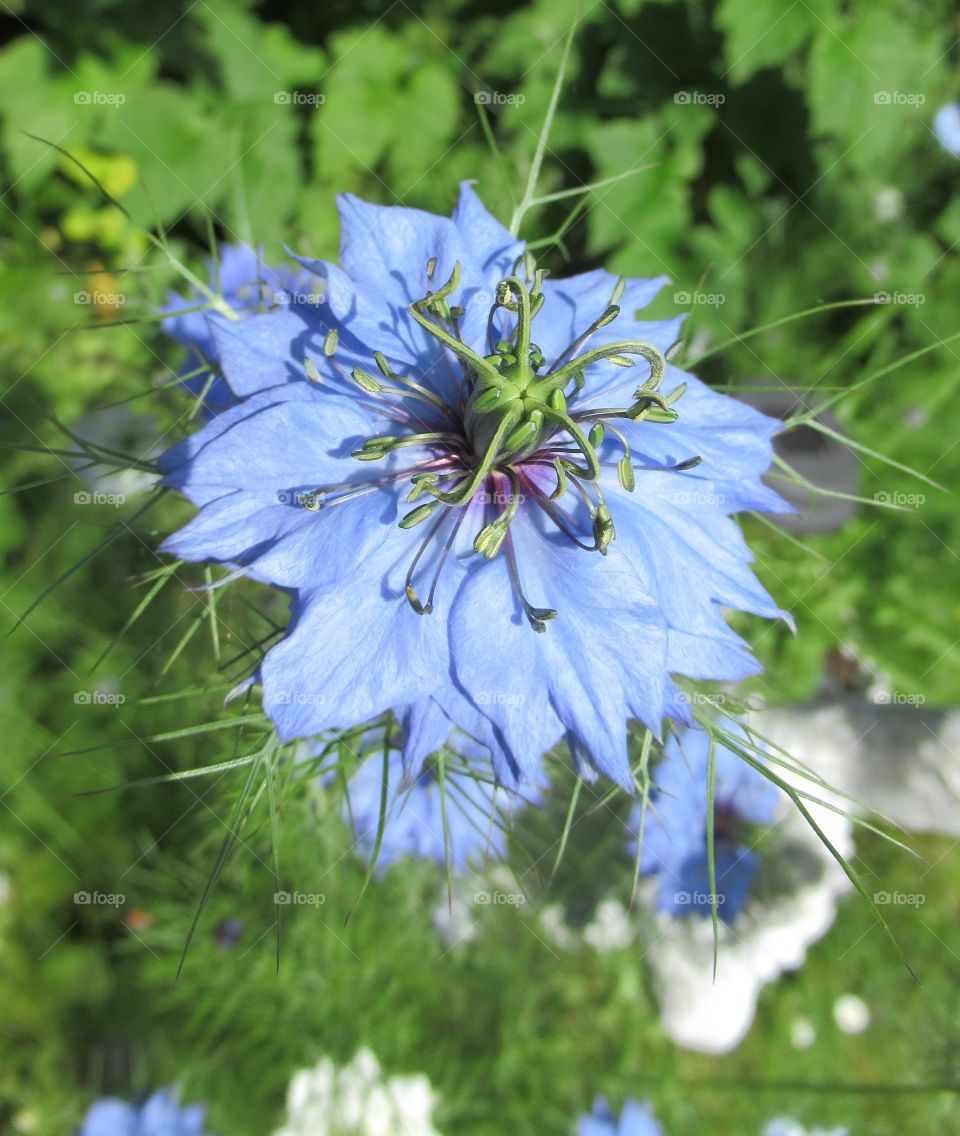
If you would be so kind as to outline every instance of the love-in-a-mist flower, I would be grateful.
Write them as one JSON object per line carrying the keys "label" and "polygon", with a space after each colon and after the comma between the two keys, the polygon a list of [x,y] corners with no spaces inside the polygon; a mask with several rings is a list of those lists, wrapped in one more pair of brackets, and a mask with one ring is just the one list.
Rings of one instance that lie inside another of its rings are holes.
{"label": "love-in-a-mist flower", "polygon": [[649,1103],[629,1100],[625,1103],[619,1118],[610,1110],[605,1100],[601,1097],[595,1102],[593,1114],[580,1117],[576,1136],[662,1136],[663,1130],[654,1118],[652,1107]]}
{"label": "love-in-a-mist flower", "polygon": [[659,734],[664,717],[690,720],[672,675],[736,680],[759,670],[746,645],[725,623],[723,608],[782,616],[749,569],[750,555],[731,513],[784,508],[778,496],[761,484],[777,423],[665,363],[683,317],[648,323],[639,318],[665,280],[620,280],[600,270],[554,281],[464,186],[453,219],[341,198],[341,266],[301,259],[302,267],[325,282],[325,303],[292,305],[242,320],[207,316],[225,379],[240,402],[165,455],[165,481],[201,507],[195,519],[166,542],[165,549],[187,560],[220,562],[294,593],[290,627],[259,668],[265,708],[284,740],[351,726],[392,710],[402,726],[408,775],[458,727],[487,747],[502,783],[532,775],[541,753],[565,739],[582,776],[604,774],[632,789],[626,722],[637,718]]}
{"label": "love-in-a-mist flower", "polygon": [[[292,302],[300,302],[308,283],[308,273],[288,265],[275,269],[264,264],[261,253],[244,244],[220,246],[216,260],[207,260],[208,285],[211,291],[239,318]],[[195,288],[185,297],[171,291],[163,308],[166,318],[161,321],[161,329],[170,337],[189,350],[181,371],[184,387],[203,402],[204,408],[210,413],[218,412],[235,403],[236,399],[221,375],[218,351],[207,317],[213,310],[207,297]]]}
{"label": "love-in-a-mist flower", "polygon": [[[429,859],[460,873],[491,860],[503,859],[506,851],[507,835],[514,812],[526,802],[525,796],[495,785],[486,755],[466,737],[459,743],[449,741],[445,748],[443,784],[436,763],[425,767],[409,787],[405,787],[401,750],[389,747],[387,755],[387,811],[376,864],[379,872],[402,858]],[[343,807],[346,821],[354,830],[357,848],[366,859],[373,853],[380,821],[384,779],[382,745],[367,756],[351,779]],[[470,774],[463,771],[464,764],[470,765]]]}
{"label": "love-in-a-mist flower", "polygon": [[180,1107],[172,1090],[164,1089],[154,1093],[141,1104],[131,1104],[118,1099],[108,1098],[94,1102],[88,1111],[77,1136],[204,1136],[205,1105]]}
{"label": "love-in-a-mist flower", "polygon": [[[669,739],[654,772],[656,787],[646,813],[640,864],[641,872],[657,876],[657,907],[674,915],[711,916],[712,908],[708,853],[708,778],[710,735],[704,728],[690,728]],[[714,862],[718,916],[730,923],[742,909],[759,864],[758,853],[752,849],[754,828],[772,824],[777,816],[779,792],[769,780],[732,751],[718,742],[714,750]],[[642,805],[636,805],[630,823],[635,842],[639,833]],[[725,720],[726,731],[744,739],[742,727]]]}

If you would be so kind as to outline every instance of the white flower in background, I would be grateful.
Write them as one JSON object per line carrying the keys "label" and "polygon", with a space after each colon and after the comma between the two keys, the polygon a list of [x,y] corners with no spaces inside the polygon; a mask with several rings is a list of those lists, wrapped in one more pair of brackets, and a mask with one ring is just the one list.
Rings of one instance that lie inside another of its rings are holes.
{"label": "white flower in background", "polygon": [[877,684],[866,699],[850,698],[813,707],[767,711],[754,719],[759,732],[825,780],[830,786],[853,799],[844,803],[845,811],[862,812],[874,810],[910,832],[960,836],[960,712],[927,709],[916,691],[891,690],[889,686]]}
{"label": "white flower in background", "polygon": [[339,1068],[328,1058],[324,1058],[313,1068],[299,1071],[292,1078],[288,1092],[286,1123],[274,1136],[440,1136],[431,1120],[438,1098],[424,1075],[384,1077],[376,1057],[368,1048],[361,1048],[350,1064]]}
{"label": "white flower in background", "polygon": [[791,1118],[779,1117],[768,1122],[763,1129],[761,1136],[849,1136],[849,1129],[845,1127],[824,1128],[818,1127],[809,1129]]}
{"label": "white flower in background", "polygon": [[816,1028],[809,1018],[801,1016],[794,1019],[790,1029],[790,1037],[792,1045],[798,1049],[808,1049],[816,1042]]}
{"label": "white flower in background", "polygon": [[617,899],[605,899],[597,905],[593,919],[583,928],[581,933],[585,943],[600,953],[627,948],[634,939],[635,933],[628,911]]}
{"label": "white flower in background", "polygon": [[864,1032],[870,1024],[871,1016],[867,1005],[859,996],[852,994],[846,994],[839,997],[834,1004],[833,1013],[834,1020],[837,1026],[842,1032],[852,1035]]}
{"label": "white flower in background", "polygon": [[[93,412],[73,424],[72,431],[77,437],[87,443],[123,454],[139,461],[148,461],[157,457],[160,449],[157,442],[158,426],[150,417],[137,414],[124,404]],[[78,475],[95,494],[118,499],[107,503],[122,503],[152,490],[157,482],[157,475],[140,469],[95,462],[86,457],[70,458],[70,463]],[[78,448],[71,442],[68,448]]]}

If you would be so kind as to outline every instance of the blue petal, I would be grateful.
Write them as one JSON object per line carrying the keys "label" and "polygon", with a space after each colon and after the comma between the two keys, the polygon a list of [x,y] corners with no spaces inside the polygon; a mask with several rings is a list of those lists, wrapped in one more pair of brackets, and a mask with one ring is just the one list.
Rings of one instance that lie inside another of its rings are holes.
{"label": "blue petal", "polygon": [[598,770],[632,791],[633,783],[626,743],[626,720],[635,716],[659,733],[663,713],[666,633],[657,605],[638,588],[635,564],[614,546],[607,557],[586,553],[561,540],[549,538],[520,516],[512,527],[522,584],[531,603],[559,611],[541,635],[531,630],[512,591],[503,552],[492,562],[473,567],[457,596],[451,616],[451,647],[456,678],[472,699],[496,725],[512,758],[525,772],[556,739],[557,720],[578,740]]}
{"label": "blue petal", "polygon": [[452,216],[453,222],[459,231],[464,245],[488,277],[499,279],[508,275],[516,261],[524,252],[525,244],[515,237],[488,212],[473,189],[471,182],[463,181],[460,187],[460,196]]}

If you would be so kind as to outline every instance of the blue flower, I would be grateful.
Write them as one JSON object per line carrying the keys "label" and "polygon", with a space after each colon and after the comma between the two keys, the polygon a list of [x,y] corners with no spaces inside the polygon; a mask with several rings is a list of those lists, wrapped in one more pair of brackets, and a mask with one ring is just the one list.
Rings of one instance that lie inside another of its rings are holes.
{"label": "blue flower", "polygon": [[[391,749],[388,754],[388,810],[377,862],[378,872],[404,857],[431,859],[444,866],[449,852],[450,870],[461,873],[487,859],[502,859],[506,852],[506,830],[512,811],[530,800],[492,784],[492,773],[482,754],[466,742],[455,756],[448,744],[443,792],[435,766],[424,769],[409,788],[405,787],[401,750]],[[372,855],[380,818],[383,777],[382,749],[373,748],[349,782],[349,793],[344,802],[344,819],[354,830],[358,848],[366,859]],[[473,776],[457,770],[468,759]]]}
{"label": "blue flower", "polygon": [[937,113],[934,119],[934,131],[943,148],[954,156],[960,157],[960,106],[956,103],[951,103],[942,107]]}
{"label": "blue flower", "polygon": [[[216,263],[211,259],[207,261],[208,283],[212,291],[221,297],[238,317],[243,318],[272,306],[300,300],[307,285],[307,274],[298,268],[271,268],[264,265],[261,254],[244,245],[220,246]],[[163,310],[168,317],[161,321],[161,329],[175,341],[188,348],[187,358],[181,370],[184,387],[203,401],[206,411],[216,413],[235,403],[236,399],[219,371],[220,359],[208,319],[210,311],[206,298],[195,289],[185,298],[171,291]]]}
{"label": "blue flower", "polygon": [[744,642],[726,625],[723,608],[782,617],[750,570],[750,554],[731,513],[787,508],[759,479],[769,466],[776,421],[711,389],[663,360],[679,334],[682,317],[652,323],[639,317],[666,280],[620,280],[599,270],[555,281],[545,277],[465,185],[452,219],[341,197],[341,266],[301,259],[302,267],[325,282],[325,304],[291,305],[241,320],[207,316],[223,375],[239,402],[164,456],[165,481],[199,505],[198,515],[163,546],[182,559],[219,562],[292,592],[292,615],[286,638],[268,653],[259,671],[265,708],[285,741],[357,725],[391,709],[402,725],[407,776],[458,727],[488,748],[499,781],[512,785],[532,775],[541,753],[565,740],[583,777],[601,773],[632,789],[626,722],[637,718],[659,734],[664,717],[689,722],[689,712],[671,676],[736,680],[760,670]]}
{"label": "blue flower", "polygon": [[109,1098],[96,1101],[91,1105],[77,1136],[203,1136],[205,1107],[200,1105],[180,1108],[172,1090],[164,1089],[154,1093],[141,1105],[129,1104],[118,1099]]}
{"label": "blue flower", "polygon": [[610,1111],[604,1098],[600,1097],[596,1100],[593,1113],[589,1116],[581,1116],[576,1136],[662,1136],[663,1129],[654,1119],[651,1105],[630,1099],[626,1102],[618,1122],[614,1114]]}
{"label": "blue flower", "polygon": [[[670,914],[710,916],[712,910],[707,847],[708,768],[710,737],[706,730],[695,727],[670,738],[654,774],[656,785],[646,816],[640,866],[642,872],[658,876],[657,908]],[[731,923],[743,907],[759,863],[757,855],[743,842],[749,825],[770,825],[776,818],[780,794],[771,782],[729,749],[717,743],[714,758],[714,853],[718,916]],[[636,805],[629,822],[635,845],[640,823],[641,805]],[[743,739],[745,733],[735,723],[724,721],[727,732]]]}

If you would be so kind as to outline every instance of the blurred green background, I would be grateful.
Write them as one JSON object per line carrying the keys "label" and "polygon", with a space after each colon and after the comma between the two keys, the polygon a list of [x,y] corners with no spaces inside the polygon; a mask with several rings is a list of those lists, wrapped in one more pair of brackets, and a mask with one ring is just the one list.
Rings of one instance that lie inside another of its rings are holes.
{"label": "blurred green background", "polygon": [[[580,20],[538,190],[543,197],[597,181],[596,191],[551,201],[528,214],[523,231],[556,274],[602,266],[633,276],[670,275],[652,317],[689,310],[685,356],[709,382],[814,391],[813,402],[859,385],[833,407],[851,439],[950,487],[960,466],[956,425],[959,166],[931,133],[935,109],[956,96],[960,14],[954,4],[900,0],[767,0],[492,3],[279,3],[14,0],[0,10],[0,243],[0,397],[6,493],[0,500],[0,606],[7,629],[49,588],[53,591],[6,640],[0,691],[0,869],[11,885],[0,923],[0,1129],[42,1136],[72,1132],[91,1098],[181,1081],[189,1098],[209,1101],[211,1129],[223,1136],[254,1136],[278,1124],[289,1073],[327,1053],[344,1060],[369,1043],[390,1072],[425,1070],[444,1098],[444,1133],[563,1133],[597,1093],[650,1097],[668,1133],[752,1134],[775,1111],[865,1134],[955,1132],[960,1034],[955,936],[960,879],[949,839],[917,841],[928,866],[861,836],[860,862],[892,889],[924,878],[927,905],[890,916],[923,985],[915,987],[861,903],[851,901],[801,972],[766,990],[751,1038],[730,1057],[710,1059],[676,1050],[662,1035],[638,952],[553,954],[511,911],[494,911],[479,940],[444,957],[429,918],[435,881],[423,867],[401,868],[373,886],[347,929],[341,923],[364,877],[337,818],[300,785],[282,786],[283,877],[304,886],[322,875],[327,909],[293,914],[276,974],[271,840],[262,816],[254,817],[201,921],[179,983],[178,959],[244,779],[244,772],[84,798],[82,792],[231,759],[251,743],[245,725],[154,742],[142,740],[216,719],[223,693],[286,619],[281,599],[241,586],[214,603],[187,588],[205,582],[202,569],[157,578],[156,544],[189,510],[170,501],[139,515],[145,500],[128,484],[122,506],[82,504],[70,459],[41,452],[102,408],[121,406],[117,448],[143,453],[142,437],[174,438],[184,398],[171,384],[182,358],[151,317],[177,278],[143,233],[163,231],[181,259],[200,272],[212,238],[262,245],[267,263],[282,259],[284,243],[308,255],[336,256],[336,192],[449,213],[465,177],[505,222],[521,193],[571,22]],[[813,697],[842,658],[934,708],[956,701],[958,514],[951,496],[865,455],[861,495],[916,504],[901,513],[861,504],[842,530],[793,543],[753,519],[744,522],[766,587],[797,617],[798,633],[744,623],[768,671],[751,689],[774,704]],[[867,1033],[847,1038],[829,1022],[835,996],[857,991],[874,1013]],[[801,1054],[789,1044],[789,1022],[801,1011],[821,1026],[818,1044]],[[124,893],[123,909],[77,906],[75,891]],[[81,159],[125,209],[114,208],[54,146]],[[808,308],[881,298],[780,324]],[[239,944],[223,946],[222,920],[242,922]],[[123,636],[124,625],[154,586],[157,596]]]}

